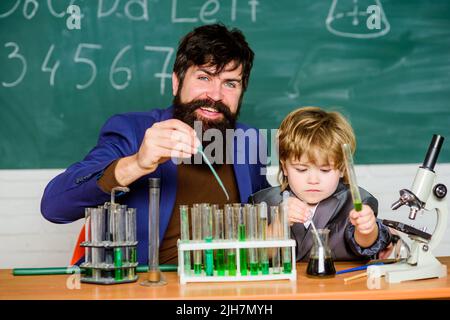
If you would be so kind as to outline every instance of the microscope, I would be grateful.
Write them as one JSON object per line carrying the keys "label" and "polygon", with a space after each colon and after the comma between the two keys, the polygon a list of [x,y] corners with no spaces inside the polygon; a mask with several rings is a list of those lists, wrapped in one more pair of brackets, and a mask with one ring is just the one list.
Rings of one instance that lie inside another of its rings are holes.
{"label": "microscope", "polygon": [[442,278],[447,276],[447,267],[439,262],[434,256],[432,252],[440,243],[447,227],[447,220],[448,210],[446,200],[447,189],[445,185],[440,183],[436,184],[436,176],[434,168],[445,137],[438,135],[434,135],[428,149],[424,162],[418,169],[412,185],[411,190],[405,189],[400,190],[400,199],[390,206],[394,211],[404,205],[410,207],[409,219],[414,220],[418,212],[424,210],[425,213],[436,209],[437,217],[437,221],[435,229],[432,234],[426,232],[405,224],[399,222],[388,220],[383,220],[383,224],[407,234],[412,241],[409,257],[405,260],[396,262],[394,264],[370,266],[367,270],[368,276],[375,274],[379,276],[385,276],[385,281],[389,283],[398,283],[403,281],[424,279],[431,278]]}

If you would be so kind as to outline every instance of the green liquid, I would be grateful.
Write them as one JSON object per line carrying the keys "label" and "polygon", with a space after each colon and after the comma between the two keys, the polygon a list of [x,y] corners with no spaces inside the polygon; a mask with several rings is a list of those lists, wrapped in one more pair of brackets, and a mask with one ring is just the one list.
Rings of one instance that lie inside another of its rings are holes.
{"label": "green liquid", "polygon": [[187,251],[185,252],[184,253],[184,273],[186,274],[190,274],[191,270],[191,266],[190,253],[191,252]]}
{"label": "green liquid", "polygon": [[[214,266],[214,261],[213,250],[209,249],[211,250],[205,250],[206,262],[205,271],[207,276],[213,276]],[[210,237],[208,237],[204,240],[208,243],[212,242],[212,238]]]}
{"label": "green liquid", "polygon": [[132,247],[131,250],[130,257],[130,261],[131,263],[135,263],[137,260],[137,251],[136,247]]}
{"label": "green liquid", "polygon": [[256,263],[250,263],[250,274],[253,275],[258,275],[258,265],[260,264]]}
{"label": "green liquid", "polygon": [[[240,271],[241,275],[247,275],[247,249],[240,249]],[[246,231],[245,226],[244,224],[240,224],[238,228],[238,237],[239,241],[245,241],[246,239]]]}
{"label": "green liquid", "polygon": [[262,274],[269,274],[269,263],[268,261],[266,262],[262,262],[260,263]]}
{"label": "green liquid", "polygon": [[114,263],[115,267],[118,267],[118,269],[115,269],[115,280],[119,281],[122,280],[123,280],[123,276],[122,272],[123,270],[119,267],[122,267],[122,252],[121,248],[115,248],[114,251]]}
{"label": "green liquid", "polygon": [[292,272],[292,266],[291,262],[284,262],[283,265],[283,273],[288,274]]}
{"label": "green liquid", "polygon": [[231,276],[235,276],[236,274],[236,255],[235,253],[230,251],[227,256],[228,258],[228,275]]}
{"label": "green liquid", "polygon": [[224,249],[218,249],[216,252],[216,266],[217,272],[219,276],[224,276],[225,274],[225,264]]}
{"label": "green liquid", "polygon": [[247,250],[245,249],[240,249],[240,271],[241,275],[247,275]]}
{"label": "green liquid", "polygon": [[240,224],[238,228],[238,236],[239,241],[245,241],[246,239],[246,229],[244,224]]}
{"label": "green liquid", "polygon": [[[137,251],[136,247],[131,247],[130,249],[129,247],[130,253],[130,263],[136,263],[137,259]],[[128,271],[128,277],[130,280],[134,278],[136,273],[135,268],[129,268]]]}
{"label": "green liquid", "polygon": [[194,272],[196,275],[200,275],[202,271],[202,264],[194,264]]}
{"label": "green liquid", "polygon": [[354,207],[356,211],[361,211],[362,209],[362,204],[359,200],[358,202],[354,202]]}

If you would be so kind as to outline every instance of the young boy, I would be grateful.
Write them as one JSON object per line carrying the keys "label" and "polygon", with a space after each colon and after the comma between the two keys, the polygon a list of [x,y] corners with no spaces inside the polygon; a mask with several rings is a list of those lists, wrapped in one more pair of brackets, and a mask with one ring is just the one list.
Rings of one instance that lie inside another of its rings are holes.
{"label": "young boy", "polygon": [[264,201],[270,206],[278,205],[282,200],[283,191],[288,190],[290,194],[288,202],[288,215],[291,226],[291,232],[297,243],[297,261],[308,259],[313,242],[309,218],[312,219],[316,228],[329,228],[329,244],[334,260],[362,260],[375,258],[377,254],[388,246],[392,239],[389,229],[376,219],[378,204],[377,200],[366,190],[359,187],[363,205],[362,211],[354,210],[346,172],[341,144],[348,143],[354,153],[356,143],[353,130],[345,118],[337,112],[328,112],[316,107],[304,107],[290,113],[281,124],[278,135],[280,170],[279,174],[280,186],[262,190],[250,196],[250,202],[257,203]]}

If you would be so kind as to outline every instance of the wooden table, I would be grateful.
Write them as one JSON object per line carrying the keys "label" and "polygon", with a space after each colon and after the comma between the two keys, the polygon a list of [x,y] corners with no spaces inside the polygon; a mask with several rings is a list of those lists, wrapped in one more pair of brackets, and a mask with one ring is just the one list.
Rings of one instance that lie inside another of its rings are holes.
{"label": "wooden table", "polygon": [[[366,277],[345,283],[343,279],[357,274],[361,271],[338,275],[330,279],[314,279],[306,277],[306,263],[299,263],[297,267],[298,277],[296,282],[284,280],[257,282],[201,283],[189,283],[185,285],[180,285],[176,272],[164,272],[168,285],[160,287],[145,287],[138,284],[147,277],[142,272],[137,283],[105,286],[81,283],[80,289],[68,289],[66,283],[70,275],[32,276],[13,276],[11,270],[0,270],[0,300],[31,299],[81,300],[86,299],[141,299],[188,300],[207,299],[222,300],[241,300],[314,299],[341,299],[345,300],[368,299],[450,299],[450,277],[439,279],[431,279],[405,282],[398,284],[388,284],[381,278],[381,289],[368,289]],[[359,265],[353,262],[335,262],[336,270],[340,270]],[[438,259],[447,265],[450,271],[450,257],[442,257]]]}

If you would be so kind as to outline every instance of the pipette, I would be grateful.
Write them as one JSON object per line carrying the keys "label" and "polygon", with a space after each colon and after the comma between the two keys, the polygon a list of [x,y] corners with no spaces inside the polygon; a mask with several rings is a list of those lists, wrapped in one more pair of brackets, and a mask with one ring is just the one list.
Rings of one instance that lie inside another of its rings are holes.
{"label": "pipette", "polygon": [[351,150],[349,145],[347,144],[343,144],[342,147],[343,152],[344,156],[346,170],[348,174],[350,189],[355,210],[357,211],[361,211],[362,209],[362,203],[356,178],[356,176],[354,168],[354,164]]}
{"label": "pipette", "polygon": [[[192,239],[195,241],[200,241],[202,236],[202,232],[201,217],[200,206],[197,204],[193,204],[195,205],[191,208],[192,226]],[[201,275],[202,267],[202,253],[200,250],[196,250],[193,252],[194,262],[194,274],[197,275]]]}
{"label": "pipette", "polygon": [[[180,205],[180,211],[181,233],[181,240],[184,241],[189,241],[190,238],[189,233],[189,225],[188,206],[186,205]],[[184,254],[184,272],[189,275],[191,272],[191,266],[190,251],[185,251]]]}
{"label": "pipette", "polygon": [[[258,205],[259,223],[258,230],[259,240],[267,240],[267,235],[268,217],[267,206],[266,202],[262,202]],[[261,248],[260,251],[260,262],[262,274],[269,274],[269,264],[268,253],[267,248]]]}
{"label": "pipette", "polygon": [[[212,218],[211,207],[208,205],[204,205],[202,209],[202,229],[203,239],[208,243],[212,242],[213,237],[212,236]],[[205,272],[207,276],[213,276],[214,263],[213,254],[213,250],[208,248],[205,252]]]}
{"label": "pipette", "polygon": [[[236,225],[237,223],[236,218],[233,212],[233,207],[228,204],[224,204],[225,214],[225,229],[226,239],[229,241],[233,241],[237,239],[236,230],[237,230]],[[235,249],[227,249],[227,267],[229,276],[236,276],[236,254]]]}
{"label": "pipette", "polygon": [[[249,232],[248,233],[248,239],[254,241],[258,239],[257,220],[257,214],[256,207],[251,205],[247,207],[247,219]],[[250,274],[253,275],[257,275],[258,273],[258,252],[257,248],[250,248],[249,250],[250,270]]]}
{"label": "pipette", "polygon": [[[290,239],[290,230],[288,214],[288,207],[289,191],[284,191],[282,195],[283,198],[281,206],[282,210],[283,232],[283,238],[286,239]],[[283,272],[286,273],[291,273],[292,268],[291,253],[291,249],[288,247],[284,247],[283,249],[282,247],[283,259]]]}
{"label": "pipette", "polygon": [[229,200],[229,196],[227,191],[219,176],[218,175],[207,157],[203,151],[201,144],[198,148],[198,152],[200,152],[202,156],[202,157],[209,167],[217,181],[221,187],[224,192],[226,196],[227,200]]}
{"label": "pipette", "polygon": [[[242,208],[239,203],[238,205],[234,205],[233,208],[236,212],[237,210],[238,224],[238,240],[241,241],[246,241],[246,215],[245,213],[247,209],[247,207]],[[240,274],[243,275],[247,275],[247,249],[241,248],[239,252],[240,252]]]}
{"label": "pipette", "polygon": [[[219,209],[218,209],[214,211],[214,240],[217,241],[223,241],[224,239],[224,230],[223,225],[224,227],[223,216],[223,210]],[[225,274],[225,249],[217,249],[215,253],[216,253],[216,265],[217,275],[220,276],[224,276]]]}
{"label": "pipette", "polygon": [[[272,240],[280,240],[281,238],[280,233],[281,235],[281,230],[280,232],[281,227],[279,215],[279,210],[278,206],[271,206],[270,208],[271,220],[272,236]],[[273,274],[279,274],[280,272],[280,247],[276,247],[272,249],[272,270]]]}

